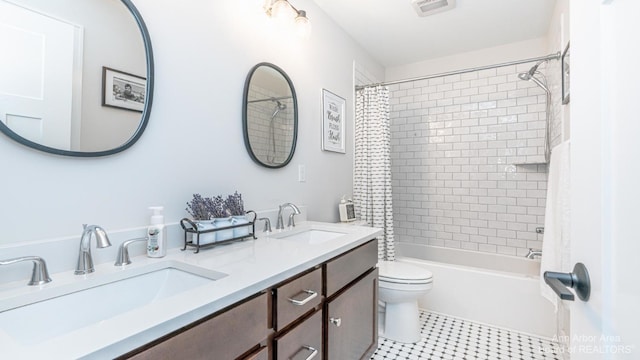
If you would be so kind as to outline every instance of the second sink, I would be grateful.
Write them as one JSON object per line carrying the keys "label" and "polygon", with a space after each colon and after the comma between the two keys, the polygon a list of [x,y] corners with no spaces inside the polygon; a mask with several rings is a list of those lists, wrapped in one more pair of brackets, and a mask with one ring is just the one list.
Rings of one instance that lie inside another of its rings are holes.
{"label": "second sink", "polygon": [[311,245],[323,243],[337,238],[346,234],[344,233],[324,230],[314,229],[307,230],[279,237],[281,239],[294,241],[299,242],[303,242]]}

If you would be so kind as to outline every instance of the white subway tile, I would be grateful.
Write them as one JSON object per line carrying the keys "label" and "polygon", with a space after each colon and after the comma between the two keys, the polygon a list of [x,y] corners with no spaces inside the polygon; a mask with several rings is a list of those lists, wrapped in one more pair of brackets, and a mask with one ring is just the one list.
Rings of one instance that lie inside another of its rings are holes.
{"label": "white subway tile", "polygon": [[[544,211],[547,179],[546,166],[512,166],[512,162],[530,160],[543,154],[546,94],[534,84],[517,79],[516,65],[485,72],[481,78],[477,72],[414,82],[413,86],[399,87],[391,94],[393,195],[397,241],[465,248],[473,250],[511,254],[526,254],[526,247],[532,243],[540,245],[542,237],[535,233],[535,226],[544,223]],[[560,133],[556,124],[552,130],[556,139]]]}

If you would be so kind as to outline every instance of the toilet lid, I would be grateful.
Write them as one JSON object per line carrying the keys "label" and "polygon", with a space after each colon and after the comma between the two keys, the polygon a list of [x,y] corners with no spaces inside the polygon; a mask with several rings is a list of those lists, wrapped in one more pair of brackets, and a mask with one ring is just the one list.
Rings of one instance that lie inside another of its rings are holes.
{"label": "toilet lid", "polygon": [[432,273],[425,269],[417,266],[405,263],[393,261],[380,261],[378,264],[380,280],[398,283],[430,283],[432,280]]}

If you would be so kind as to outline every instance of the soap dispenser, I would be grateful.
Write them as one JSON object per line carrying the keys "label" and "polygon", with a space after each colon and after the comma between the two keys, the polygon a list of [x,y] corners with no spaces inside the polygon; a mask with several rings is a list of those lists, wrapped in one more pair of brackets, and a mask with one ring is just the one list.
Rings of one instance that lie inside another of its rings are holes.
{"label": "soap dispenser", "polygon": [[147,257],[158,258],[166,256],[166,236],[164,222],[164,218],[162,214],[163,208],[162,206],[148,207],[152,211],[152,215],[150,219],[150,225],[147,230],[147,234],[148,238],[147,243]]}

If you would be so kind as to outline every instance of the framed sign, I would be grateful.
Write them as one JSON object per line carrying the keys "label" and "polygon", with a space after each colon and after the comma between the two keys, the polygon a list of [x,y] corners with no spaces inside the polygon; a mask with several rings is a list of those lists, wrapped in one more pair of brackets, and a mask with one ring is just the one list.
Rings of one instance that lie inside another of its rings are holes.
{"label": "framed sign", "polygon": [[323,112],[322,117],[322,150],[342,153],[346,153],[345,146],[345,99],[323,88],[322,93]]}
{"label": "framed sign", "polygon": [[132,74],[130,74],[106,67],[103,67],[102,105],[140,112],[144,111],[146,88],[146,79]]}

